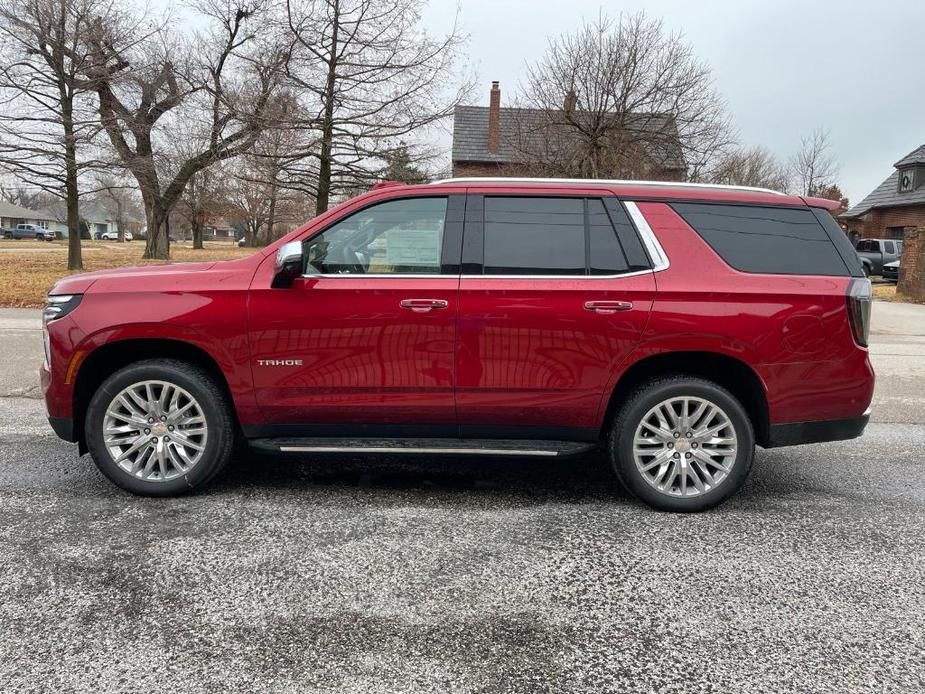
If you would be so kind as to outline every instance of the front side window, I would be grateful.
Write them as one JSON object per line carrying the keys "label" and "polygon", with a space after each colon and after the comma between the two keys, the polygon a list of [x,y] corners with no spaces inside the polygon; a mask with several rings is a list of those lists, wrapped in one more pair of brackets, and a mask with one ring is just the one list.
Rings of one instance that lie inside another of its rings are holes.
{"label": "front side window", "polygon": [[359,274],[378,275],[401,274],[439,274],[441,270],[441,258],[447,203],[447,197],[428,197],[393,200],[368,207],[348,217],[305,242],[306,274]]}
{"label": "front side window", "polygon": [[894,254],[896,251],[893,241],[884,241],[884,252],[890,254]]}

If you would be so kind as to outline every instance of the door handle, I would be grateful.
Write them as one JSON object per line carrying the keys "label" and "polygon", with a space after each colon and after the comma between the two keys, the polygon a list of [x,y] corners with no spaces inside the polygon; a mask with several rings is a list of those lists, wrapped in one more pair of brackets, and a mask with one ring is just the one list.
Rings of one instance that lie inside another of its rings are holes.
{"label": "door handle", "polygon": [[634,304],[629,301],[609,301],[601,300],[599,301],[588,301],[584,303],[584,308],[589,311],[601,314],[613,314],[622,311],[632,310]]}
{"label": "door handle", "polygon": [[448,307],[448,301],[441,299],[432,299],[424,298],[422,299],[404,299],[399,302],[401,308],[409,309],[417,313],[423,313],[438,309],[444,309]]}

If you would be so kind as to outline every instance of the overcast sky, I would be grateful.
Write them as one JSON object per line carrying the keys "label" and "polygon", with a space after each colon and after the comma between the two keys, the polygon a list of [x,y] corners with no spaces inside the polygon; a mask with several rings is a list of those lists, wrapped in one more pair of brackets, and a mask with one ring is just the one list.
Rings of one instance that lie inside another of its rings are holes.
{"label": "overcast sky", "polygon": [[[827,128],[840,169],[839,184],[854,204],[890,174],[893,163],[925,141],[925,91],[922,76],[925,54],[922,30],[925,25],[925,0],[892,0],[885,2],[846,0],[658,0],[603,3],[589,0],[460,0],[463,29],[470,34],[469,54],[480,81],[475,103],[487,106],[489,84],[494,78],[502,82],[502,105],[506,94],[513,97],[525,66],[543,54],[548,37],[575,29],[583,17],[594,18],[602,9],[611,15],[641,10],[663,19],[667,28],[681,30],[699,58],[711,65],[718,90],[726,98],[742,143],[762,145],[784,159],[799,147],[801,136],[820,126]],[[425,21],[430,31],[444,30],[456,10],[457,0],[432,0]]]}

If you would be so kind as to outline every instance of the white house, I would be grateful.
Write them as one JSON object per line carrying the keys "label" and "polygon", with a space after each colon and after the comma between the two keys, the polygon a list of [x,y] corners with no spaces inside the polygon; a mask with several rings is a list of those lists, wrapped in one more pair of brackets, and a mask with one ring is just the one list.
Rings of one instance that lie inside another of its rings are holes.
{"label": "white house", "polygon": [[57,232],[62,230],[66,233],[66,224],[60,225],[54,214],[48,211],[37,211],[0,200],[0,228],[14,228],[19,224],[27,223]]}

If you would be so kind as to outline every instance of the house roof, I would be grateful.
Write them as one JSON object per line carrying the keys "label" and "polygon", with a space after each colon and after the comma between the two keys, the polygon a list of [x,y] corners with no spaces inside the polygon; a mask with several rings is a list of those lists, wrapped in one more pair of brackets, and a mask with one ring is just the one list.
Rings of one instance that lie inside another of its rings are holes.
{"label": "house roof", "polygon": [[[534,145],[538,151],[549,148],[556,133],[550,133],[550,111],[508,107],[500,109],[499,115],[500,127],[498,152],[488,151],[488,133],[489,107],[475,106],[456,106],[454,116],[452,158],[454,162],[507,163],[516,163],[523,160],[522,151],[531,151]],[[656,137],[643,138],[643,147],[650,158],[658,165],[666,169],[685,169],[686,165],[674,121],[668,116],[656,114],[639,114],[630,116],[631,126]]]}
{"label": "house roof", "polygon": [[925,185],[914,190],[905,192],[899,192],[899,177],[901,168],[918,165],[925,165],[925,145],[922,145],[902,158],[894,164],[895,170],[876,188],[858,203],[839,216],[843,218],[853,218],[858,217],[875,208],[925,204]]}
{"label": "house roof", "polygon": [[25,219],[51,221],[55,221],[56,217],[49,212],[34,210],[13,204],[6,201],[0,201],[0,216],[6,218]]}
{"label": "house roof", "polygon": [[911,165],[920,164],[925,164],[925,145],[922,145],[911,152],[894,164],[894,167],[898,168]]}

